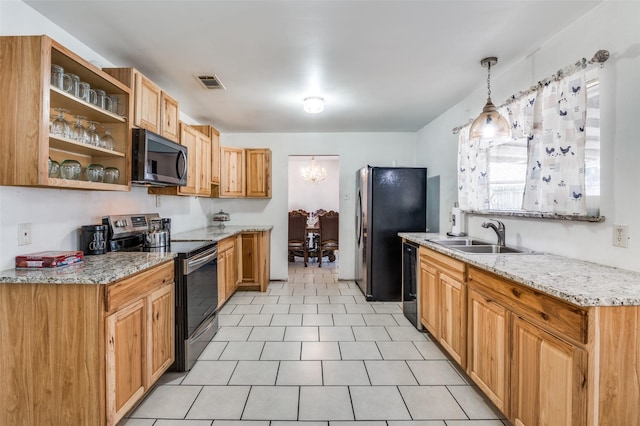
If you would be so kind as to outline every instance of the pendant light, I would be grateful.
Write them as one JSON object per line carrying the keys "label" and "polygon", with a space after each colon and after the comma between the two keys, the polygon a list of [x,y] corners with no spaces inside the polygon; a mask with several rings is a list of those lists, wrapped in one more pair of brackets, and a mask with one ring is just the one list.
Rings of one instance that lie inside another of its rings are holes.
{"label": "pendant light", "polygon": [[487,102],[483,109],[482,113],[474,120],[470,127],[469,136],[470,139],[489,139],[508,138],[510,135],[510,126],[508,122],[497,110],[491,99],[490,74],[491,66],[497,64],[497,57],[489,57],[481,60],[481,66],[488,68],[487,87],[488,85],[488,95]]}

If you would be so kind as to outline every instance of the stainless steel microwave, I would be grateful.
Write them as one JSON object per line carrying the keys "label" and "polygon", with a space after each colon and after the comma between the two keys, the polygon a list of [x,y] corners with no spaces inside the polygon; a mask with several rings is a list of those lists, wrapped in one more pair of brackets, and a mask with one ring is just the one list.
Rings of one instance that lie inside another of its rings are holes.
{"label": "stainless steel microwave", "polygon": [[187,182],[187,147],[178,144],[148,130],[135,128],[132,134],[132,177],[131,181],[133,185],[156,186],[185,186]]}

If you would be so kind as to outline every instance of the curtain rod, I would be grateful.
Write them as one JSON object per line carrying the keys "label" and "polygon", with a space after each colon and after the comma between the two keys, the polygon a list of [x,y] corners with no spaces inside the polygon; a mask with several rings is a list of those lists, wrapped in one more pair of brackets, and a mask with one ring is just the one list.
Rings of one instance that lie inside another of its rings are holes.
{"label": "curtain rod", "polygon": [[[540,81],[526,90],[513,95],[508,98],[506,102],[496,108],[501,108],[522,98],[535,91],[552,81],[557,81],[561,79],[566,75],[574,72],[579,69],[585,69],[589,64],[597,63],[601,65],[609,59],[610,54],[608,50],[598,50],[589,61],[583,58],[559,70],[554,74],[548,78]],[[458,134],[460,130],[469,125],[474,121],[471,119],[466,123],[452,128],[453,134]]]}

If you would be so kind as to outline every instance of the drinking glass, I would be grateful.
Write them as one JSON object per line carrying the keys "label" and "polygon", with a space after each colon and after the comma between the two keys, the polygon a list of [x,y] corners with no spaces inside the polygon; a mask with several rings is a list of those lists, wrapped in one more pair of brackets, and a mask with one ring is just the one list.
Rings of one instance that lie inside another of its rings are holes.
{"label": "drinking glass", "polygon": [[64,86],[64,90],[68,93],[77,97],[79,96],[79,90],[80,78],[78,75],[72,74],[64,74],[70,78],[70,84]]}
{"label": "drinking glass", "polygon": [[85,117],[77,115],[76,117],[77,121],[71,128],[71,134],[70,138],[83,143],[90,143],[89,136],[86,128],[82,125],[82,121]]}
{"label": "drinking glass", "polygon": [[108,167],[104,169],[104,176],[103,180],[105,184],[106,183],[117,184],[119,180],[119,175],[120,173],[118,169],[114,167]]}
{"label": "drinking glass", "polygon": [[82,100],[86,102],[90,102],[90,92],[91,88],[89,83],[82,81],[79,82],[78,91],[78,97]]}
{"label": "drinking glass", "polygon": [[60,177],[64,179],[73,180],[78,180],[80,176],[82,168],[79,162],[75,160],[64,160],[60,166]]}
{"label": "drinking glass", "polygon": [[66,120],[64,114],[70,111],[63,108],[54,108],[58,113],[58,115],[53,121],[50,128],[50,133],[57,136],[68,138],[70,137],[70,128],[69,124]]}
{"label": "drinking glass", "polygon": [[110,128],[105,128],[105,132],[101,139],[101,143],[103,148],[110,150],[114,150],[115,148],[114,140],[111,134],[111,132]]}
{"label": "drinking glass", "polygon": [[70,87],[71,83],[71,78],[64,73],[64,69],[60,66],[55,64],[51,64],[51,71],[50,84],[55,87],[64,91],[64,87]]}
{"label": "drinking glass", "polygon": [[60,165],[57,161],[53,160],[49,157],[48,162],[48,176],[52,178],[57,178],[59,177]]}
{"label": "drinking glass", "polygon": [[96,126],[97,122],[93,121],[87,121],[88,125],[89,123],[89,128],[87,132],[88,136],[89,144],[99,147],[104,147],[101,140],[100,136],[96,130]]}
{"label": "drinking glass", "polygon": [[105,171],[103,166],[100,164],[89,164],[86,168],[86,176],[88,181],[95,182],[102,182],[103,180]]}

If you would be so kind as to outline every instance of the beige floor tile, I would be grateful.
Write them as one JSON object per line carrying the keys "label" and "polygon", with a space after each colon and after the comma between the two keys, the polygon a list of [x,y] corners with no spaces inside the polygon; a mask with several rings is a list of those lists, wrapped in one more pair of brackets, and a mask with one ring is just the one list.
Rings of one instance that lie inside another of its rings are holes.
{"label": "beige floor tile", "polygon": [[350,391],[356,420],[411,420],[411,417],[396,386],[351,386]]}
{"label": "beige floor tile", "polygon": [[354,418],[348,388],[345,386],[303,386],[300,390],[299,420],[353,420]]}
{"label": "beige floor tile", "polygon": [[188,419],[209,419],[210,421],[214,419],[240,419],[246,401],[250,390],[250,386],[205,386],[199,394],[189,411],[186,417]]}
{"label": "beige floor tile", "polygon": [[243,420],[297,420],[298,413],[299,391],[299,387],[295,386],[252,386],[249,395],[242,417]]}
{"label": "beige floor tile", "polygon": [[324,341],[320,342],[302,342],[302,351],[301,360],[340,360],[341,358],[340,350],[338,342],[327,342]]}

